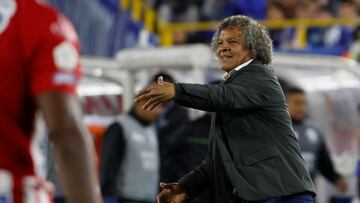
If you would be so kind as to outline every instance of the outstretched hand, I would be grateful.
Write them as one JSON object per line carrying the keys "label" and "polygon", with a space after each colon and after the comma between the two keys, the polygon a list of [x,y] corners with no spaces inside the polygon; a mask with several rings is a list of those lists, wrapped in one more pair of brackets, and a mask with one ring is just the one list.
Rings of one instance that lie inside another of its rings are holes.
{"label": "outstretched hand", "polygon": [[187,198],[187,194],[184,188],[178,183],[165,183],[161,182],[160,185],[160,186],[162,190],[158,195],[157,198],[157,203],[180,203],[184,202]]}
{"label": "outstretched hand", "polygon": [[149,111],[150,111],[160,104],[166,103],[175,98],[175,88],[173,83],[164,82],[162,76],[159,76],[157,83],[153,85],[150,87],[144,89],[139,92],[135,99],[135,102],[139,102],[144,101],[144,106],[143,104],[142,109]]}

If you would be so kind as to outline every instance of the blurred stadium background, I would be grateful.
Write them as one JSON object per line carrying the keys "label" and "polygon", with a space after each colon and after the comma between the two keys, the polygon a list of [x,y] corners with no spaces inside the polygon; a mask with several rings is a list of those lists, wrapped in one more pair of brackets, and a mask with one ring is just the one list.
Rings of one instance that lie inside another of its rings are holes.
{"label": "blurred stadium background", "polygon": [[[177,81],[205,83],[220,78],[221,73],[214,56],[210,50],[209,43],[218,21],[227,16],[238,14],[248,15],[258,20],[267,27],[273,40],[275,53],[273,66],[280,79],[303,88],[308,95],[310,107],[310,117],[323,131],[337,171],[348,180],[349,190],[345,193],[340,193],[322,177],[317,178],[318,202],[354,202],[358,200],[356,168],[359,155],[360,126],[358,108],[360,101],[360,67],[358,63],[360,59],[360,0],[70,0],[47,0],[53,5],[63,12],[74,24],[81,42],[82,63],[85,75],[78,89],[85,114],[84,120],[93,135],[97,150],[100,149],[104,130],[116,115],[130,109],[135,92],[146,85],[153,74],[162,69],[172,74]],[[49,176],[53,171],[51,160],[44,172]],[[198,117],[203,112],[191,111],[192,118]],[[41,123],[39,122],[38,133],[45,133]]]}

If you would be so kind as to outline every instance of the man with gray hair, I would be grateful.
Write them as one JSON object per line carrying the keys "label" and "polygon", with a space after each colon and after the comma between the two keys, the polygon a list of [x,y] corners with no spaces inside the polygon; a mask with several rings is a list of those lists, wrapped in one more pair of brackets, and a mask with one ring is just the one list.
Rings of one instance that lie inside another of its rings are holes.
{"label": "man with gray hair", "polygon": [[161,76],[158,80],[158,84],[141,91],[135,99],[139,102],[144,102],[143,109],[150,110],[160,104],[173,100],[179,105],[212,112],[212,118],[209,142],[209,155],[198,167],[183,177],[177,183],[159,183],[163,190],[158,194],[158,203],[163,202],[180,203],[192,198],[209,189],[211,202],[218,203],[261,202],[269,203],[280,202],[312,202],[315,194],[315,189],[300,152],[299,146],[291,126],[291,122],[283,93],[273,70],[269,65],[272,59],[272,42],[265,28],[254,20],[248,17],[239,15],[226,18],[219,25],[212,41],[212,47],[217,56],[220,66],[225,71],[223,83],[215,85],[207,85],[164,82]]}

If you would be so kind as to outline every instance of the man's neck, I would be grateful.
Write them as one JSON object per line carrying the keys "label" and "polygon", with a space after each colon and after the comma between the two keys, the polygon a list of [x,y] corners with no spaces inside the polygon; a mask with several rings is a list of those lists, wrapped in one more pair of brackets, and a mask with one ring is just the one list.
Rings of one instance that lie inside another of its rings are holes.
{"label": "man's neck", "polygon": [[136,119],[140,124],[144,126],[148,126],[151,125],[151,122],[147,121],[139,116],[136,111],[135,108],[136,107],[132,108],[130,112],[129,111],[129,115],[130,115]]}
{"label": "man's neck", "polygon": [[291,118],[293,124],[301,124],[305,121],[303,120],[302,120]]}
{"label": "man's neck", "polygon": [[223,79],[226,80],[232,75],[230,74],[232,74],[237,71],[250,64],[254,59],[251,59],[250,57],[250,59],[243,63],[239,65],[230,71],[223,74]]}

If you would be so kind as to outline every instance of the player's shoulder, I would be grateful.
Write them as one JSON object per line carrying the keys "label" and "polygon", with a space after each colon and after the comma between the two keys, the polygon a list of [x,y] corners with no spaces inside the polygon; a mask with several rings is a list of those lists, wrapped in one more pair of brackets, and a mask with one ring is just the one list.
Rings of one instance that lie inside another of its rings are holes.
{"label": "player's shoulder", "polygon": [[17,0],[19,4],[19,9],[20,7],[21,11],[20,15],[24,16],[23,20],[27,21],[31,21],[27,24],[34,26],[46,22],[50,22],[54,21],[61,15],[59,11],[54,7],[49,4],[43,0]]}
{"label": "player's shoulder", "polygon": [[[25,8],[23,13],[27,16],[22,19],[25,21],[23,25],[26,30],[35,30],[39,33],[44,33],[47,37],[52,35],[61,38],[77,43],[78,39],[77,35],[73,26],[71,22],[59,11],[54,7],[43,0],[16,0],[20,2],[24,2],[23,8]],[[48,34],[49,31],[51,35]]]}

